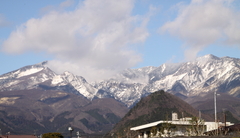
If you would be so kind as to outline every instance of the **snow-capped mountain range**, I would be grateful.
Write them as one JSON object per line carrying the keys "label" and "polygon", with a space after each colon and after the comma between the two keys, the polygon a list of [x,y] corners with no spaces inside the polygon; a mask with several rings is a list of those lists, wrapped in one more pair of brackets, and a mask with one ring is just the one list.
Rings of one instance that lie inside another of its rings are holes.
{"label": "snow-capped mountain range", "polygon": [[65,72],[62,74],[57,74],[49,68],[47,66],[47,62],[43,62],[38,64],[27,66],[0,76],[0,91],[6,91],[19,90],[32,89],[55,90],[63,91],[81,95],[87,99],[102,98],[110,97],[122,102],[127,106],[130,107],[137,102],[143,97],[158,90],[162,89],[176,95],[180,95],[186,97],[190,97],[198,95],[203,95],[209,92],[213,92],[214,91],[228,93],[236,97],[240,97],[240,59],[227,57],[220,58],[212,55],[206,55],[190,62],[165,64],[158,67],[151,66],[135,69],[127,69],[109,79],[98,82],[90,83],[85,80],[83,76],[77,76],[69,72]]}

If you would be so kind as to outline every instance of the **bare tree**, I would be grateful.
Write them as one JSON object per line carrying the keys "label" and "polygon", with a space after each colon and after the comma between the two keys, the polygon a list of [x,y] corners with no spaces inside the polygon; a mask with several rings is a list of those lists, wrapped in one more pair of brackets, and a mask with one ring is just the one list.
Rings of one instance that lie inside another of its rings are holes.
{"label": "bare tree", "polygon": [[164,135],[168,137],[170,137],[170,133],[174,131],[176,127],[177,126],[169,122],[164,122],[166,123],[162,123],[158,125],[160,129],[160,131],[159,136]]}
{"label": "bare tree", "polygon": [[153,137],[157,135],[157,127],[155,126],[153,127],[152,127],[150,131],[151,133],[151,137]]}
{"label": "bare tree", "polygon": [[205,123],[203,119],[196,117],[192,117],[192,120],[189,121],[191,125],[191,132],[192,134],[190,135],[201,136],[202,136],[205,130],[205,126],[204,123]]}

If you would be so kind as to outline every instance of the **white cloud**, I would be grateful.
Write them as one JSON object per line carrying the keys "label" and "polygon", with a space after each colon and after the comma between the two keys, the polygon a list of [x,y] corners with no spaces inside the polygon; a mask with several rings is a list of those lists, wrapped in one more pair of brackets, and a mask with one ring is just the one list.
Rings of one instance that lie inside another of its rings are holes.
{"label": "white cloud", "polygon": [[6,20],[7,19],[3,16],[5,15],[0,14],[0,27],[5,27],[11,24],[10,23],[10,22]]}
{"label": "white cloud", "polygon": [[60,8],[65,8],[70,6],[73,5],[74,1],[75,0],[67,0],[65,1],[60,4]]}
{"label": "white cloud", "polygon": [[203,50],[203,49],[211,44],[218,42],[224,43],[226,45],[235,45],[240,46],[240,11],[234,11],[232,7],[234,1],[224,0],[192,0],[189,5],[184,5],[180,4],[179,9],[179,13],[177,17],[174,21],[166,22],[160,29],[164,32],[169,32],[171,35],[176,36],[183,40],[186,43],[183,45],[187,46],[187,50],[185,52],[185,57],[190,60],[196,57],[199,51]]}
{"label": "white cloud", "polygon": [[[49,66],[60,73],[66,70],[75,73],[84,77],[89,81],[103,79],[120,70],[134,66],[137,63],[141,61],[141,56],[129,48],[129,45],[135,43],[144,42],[148,34],[146,27],[146,19],[136,15],[136,16],[131,15],[131,12],[134,6],[134,2],[130,0],[115,1],[109,0],[85,0],[73,11],[64,12],[52,11],[40,18],[32,18],[12,32],[8,39],[2,44],[2,50],[9,53],[20,54],[27,51],[42,52],[52,55],[56,58],[49,62]],[[60,6],[69,6],[72,2],[70,1],[61,4]]]}
{"label": "white cloud", "polygon": [[48,5],[45,7],[41,8],[40,13],[41,14],[43,15],[50,12],[56,10],[54,11],[59,11],[64,12],[67,8],[72,7],[74,7],[75,1],[73,0],[67,0],[65,1],[64,1],[58,5],[54,6],[55,5]]}

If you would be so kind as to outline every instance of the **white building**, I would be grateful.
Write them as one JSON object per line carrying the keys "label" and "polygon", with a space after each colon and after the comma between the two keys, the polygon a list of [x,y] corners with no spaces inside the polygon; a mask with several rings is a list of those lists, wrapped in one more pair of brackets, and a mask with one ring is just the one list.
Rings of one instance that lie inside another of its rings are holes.
{"label": "white building", "polygon": [[[160,135],[163,137],[174,136],[185,136],[194,135],[194,134],[191,130],[191,129],[194,125],[191,123],[192,118],[188,117],[178,119],[178,117],[177,113],[172,113],[172,120],[170,121],[163,120],[154,122],[131,128],[129,130],[138,131],[138,138],[145,138],[152,137],[156,137]],[[221,122],[203,122],[202,124],[197,126],[195,124],[195,127],[199,127],[199,132],[200,130],[202,135],[203,133],[204,132],[214,130],[221,126],[224,126],[225,124]],[[235,124],[228,122],[227,123],[226,121],[226,126],[230,126]],[[174,126],[174,129],[168,129],[172,126]],[[156,130],[155,134],[152,133]]]}

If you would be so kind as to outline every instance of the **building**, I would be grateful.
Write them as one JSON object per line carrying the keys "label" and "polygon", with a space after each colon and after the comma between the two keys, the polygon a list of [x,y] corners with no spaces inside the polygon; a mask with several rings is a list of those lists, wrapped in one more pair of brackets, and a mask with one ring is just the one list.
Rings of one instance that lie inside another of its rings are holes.
{"label": "building", "polygon": [[229,136],[239,136],[240,134],[240,124],[235,124],[237,125],[225,126],[227,127],[223,126],[222,126],[217,129],[216,129],[209,131],[208,131],[203,134],[210,136],[220,135]]}
{"label": "building", "polygon": [[33,135],[1,135],[0,138],[37,138],[37,136]]}
{"label": "building", "polygon": [[[214,130],[220,127],[221,126],[225,126],[225,123],[219,122],[204,122],[204,121],[200,119],[196,120],[192,120],[192,118],[188,117],[178,119],[178,114],[176,113],[172,113],[172,119],[171,121],[165,120],[158,121],[146,124],[143,125],[130,128],[130,130],[134,131],[138,131],[138,138],[158,137],[159,136],[163,137],[176,136],[188,136],[203,135],[204,133],[205,132]],[[228,122],[226,122],[226,126],[230,126],[233,125],[232,123]]]}
{"label": "building", "polygon": [[226,135],[235,136],[239,136],[240,134],[240,124],[236,124],[236,125],[227,126],[224,130],[225,130]]}

